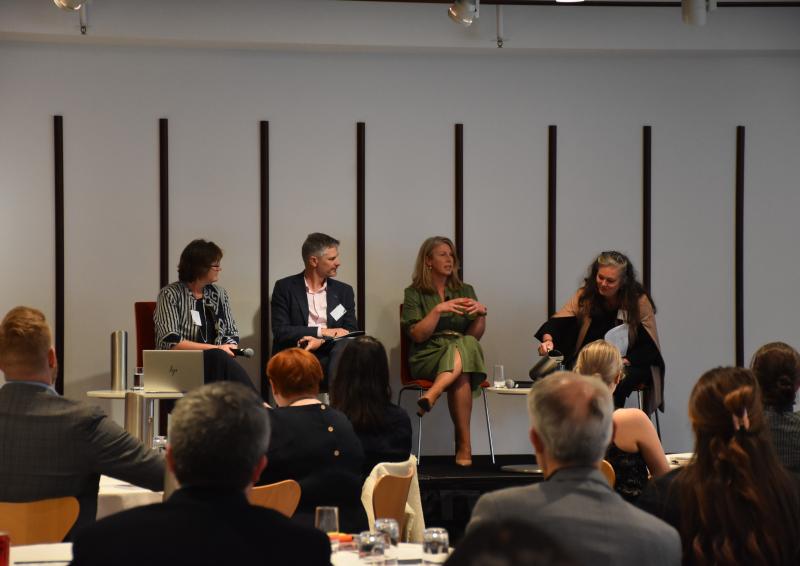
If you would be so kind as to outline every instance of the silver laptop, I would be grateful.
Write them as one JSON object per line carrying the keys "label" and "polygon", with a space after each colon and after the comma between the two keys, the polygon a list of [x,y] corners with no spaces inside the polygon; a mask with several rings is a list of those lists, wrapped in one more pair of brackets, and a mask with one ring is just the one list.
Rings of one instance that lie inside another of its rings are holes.
{"label": "silver laptop", "polygon": [[204,381],[204,375],[203,352],[198,350],[194,351],[156,350],[143,350],[143,366],[144,370],[143,383],[145,393],[187,392],[203,385]]}

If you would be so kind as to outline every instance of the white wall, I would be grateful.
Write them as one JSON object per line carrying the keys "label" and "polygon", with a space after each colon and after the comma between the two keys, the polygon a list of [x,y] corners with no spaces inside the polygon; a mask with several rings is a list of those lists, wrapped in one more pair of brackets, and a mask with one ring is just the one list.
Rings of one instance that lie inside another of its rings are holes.
{"label": "white wall", "polygon": [[[367,246],[367,329],[386,343],[395,376],[399,366],[397,313],[419,243],[431,234],[453,235],[453,123],[465,124],[465,276],[491,311],[483,344],[488,364],[503,363],[509,376],[524,376],[535,359],[533,332],[546,316],[546,126],[559,126],[559,203],[557,301],[562,302],[576,288],[591,257],[600,249],[621,248],[641,265],[641,126],[653,126],[653,291],[666,364],[666,413],[661,420],[665,447],[676,452],[691,448],[685,406],[692,383],[709,366],[733,363],[733,176],[736,124],[747,126],[745,283],[746,355],[766,340],[781,339],[799,345],[793,292],[800,282],[795,265],[797,236],[800,58],[795,54],[692,54],[502,52],[341,52],[60,44],[0,42],[0,249],[4,270],[0,313],[18,304],[36,305],[53,318],[52,114],[64,114],[66,218],[66,393],[73,398],[107,383],[109,333],[127,328],[134,350],[132,301],[154,297],[158,286],[157,118],[170,118],[171,266],[188,240],[201,236],[216,240],[225,250],[221,283],[228,288],[244,341],[258,349],[258,120],[270,120],[271,174],[270,280],[301,270],[299,247],[308,231],[323,230],[343,240],[341,279],[355,284],[355,122],[366,121]],[[490,398],[498,453],[529,452],[522,398]],[[425,453],[452,453],[452,429],[444,406],[426,417]],[[473,414],[474,451],[488,453],[481,406]],[[28,12],[4,3],[0,13],[20,18]],[[42,18],[56,18],[40,7]]]}

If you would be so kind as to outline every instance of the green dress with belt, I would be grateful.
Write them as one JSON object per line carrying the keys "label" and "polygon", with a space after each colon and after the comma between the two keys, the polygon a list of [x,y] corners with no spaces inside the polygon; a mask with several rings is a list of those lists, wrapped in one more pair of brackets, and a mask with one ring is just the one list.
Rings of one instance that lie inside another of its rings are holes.
{"label": "green dress with belt", "polygon": [[[462,363],[462,372],[471,374],[471,386],[474,392],[485,379],[487,371],[481,346],[476,338],[466,334],[468,327],[475,320],[476,315],[466,316],[448,312],[441,314],[435,330],[429,339],[421,343],[410,342],[409,369],[413,377],[433,380],[440,373],[453,370],[456,349],[460,352]],[[402,319],[403,330],[408,334],[412,326],[421,320],[442,301],[437,293],[427,293],[408,286],[404,292]],[[463,284],[460,289],[445,289],[445,300],[457,298],[478,299],[471,285]]]}

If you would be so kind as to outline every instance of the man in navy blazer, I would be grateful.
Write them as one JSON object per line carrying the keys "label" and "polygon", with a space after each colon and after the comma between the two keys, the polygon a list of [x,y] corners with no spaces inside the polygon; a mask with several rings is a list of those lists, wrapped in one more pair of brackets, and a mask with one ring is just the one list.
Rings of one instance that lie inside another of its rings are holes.
{"label": "man in navy blazer", "polygon": [[307,566],[329,566],[331,549],[327,534],[314,528],[297,525],[277,511],[249,504],[246,494],[266,466],[270,434],[270,419],[261,399],[254,391],[238,383],[224,381],[208,384],[191,392],[178,401],[171,415],[167,462],[181,486],[166,502],[131,509],[115,514],[77,532],[73,548],[73,566],[182,566],[213,566],[223,564],[242,566],[286,566],[300,564]]}
{"label": "man in navy blazer", "polygon": [[302,347],[313,352],[319,359],[328,381],[334,370],[346,341],[334,341],[358,329],[353,288],[347,284],[334,280],[339,266],[339,241],[323,233],[313,233],[308,235],[302,247],[302,255],[305,267],[304,272],[278,280],[273,291],[271,303],[271,316],[273,339],[273,354],[291,347]]}

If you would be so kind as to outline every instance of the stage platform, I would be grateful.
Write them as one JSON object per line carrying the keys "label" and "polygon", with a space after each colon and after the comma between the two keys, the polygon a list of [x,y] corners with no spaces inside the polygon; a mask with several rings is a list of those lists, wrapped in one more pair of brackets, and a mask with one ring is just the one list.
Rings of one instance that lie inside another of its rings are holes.
{"label": "stage platform", "polygon": [[[473,466],[465,468],[455,465],[453,456],[431,456],[423,455],[422,462],[418,469],[419,482],[426,526],[444,527],[449,531],[451,544],[458,542],[461,538],[476,501],[483,493],[514,486],[526,485],[542,481],[542,475],[536,464],[535,455],[509,455],[496,457],[496,464],[492,464],[490,456],[473,456]],[[505,466],[513,466],[525,469],[528,473],[523,473],[504,470]]]}

